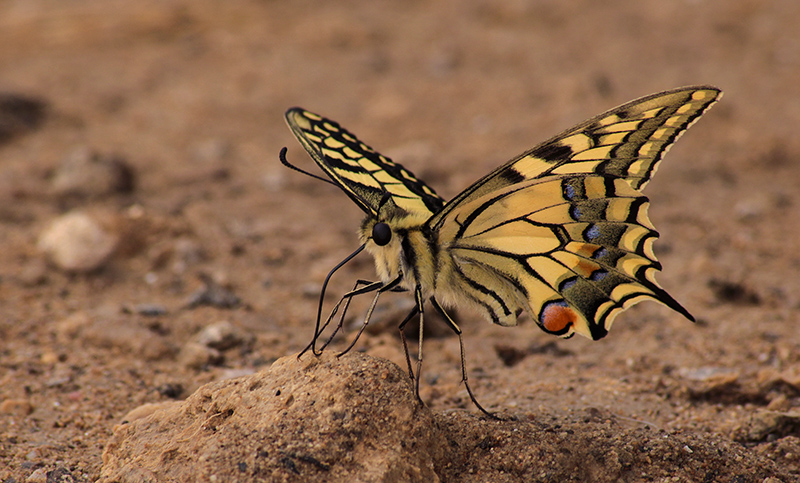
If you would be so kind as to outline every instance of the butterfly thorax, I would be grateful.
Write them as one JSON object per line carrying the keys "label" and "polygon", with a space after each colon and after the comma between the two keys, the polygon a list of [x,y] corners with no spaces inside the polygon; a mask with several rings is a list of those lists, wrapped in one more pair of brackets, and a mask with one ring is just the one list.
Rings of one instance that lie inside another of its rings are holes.
{"label": "butterfly thorax", "polygon": [[[433,235],[425,226],[428,216],[409,213],[400,209],[393,210],[384,210],[380,220],[369,215],[363,222],[359,234],[361,241],[366,244],[366,249],[374,258],[377,275],[383,283],[388,283],[402,276],[399,286],[412,291],[419,284],[425,297],[433,295],[435,272],[435,259]],[[372,240],[373,227],[380,222],[388,224],[392,232],[391,239],[387,245],[380,246]]]}

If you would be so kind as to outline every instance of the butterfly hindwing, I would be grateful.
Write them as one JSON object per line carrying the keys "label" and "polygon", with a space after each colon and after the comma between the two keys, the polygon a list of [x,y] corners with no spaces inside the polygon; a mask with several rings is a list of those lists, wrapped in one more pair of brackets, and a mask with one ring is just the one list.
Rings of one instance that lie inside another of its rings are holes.
{"label": "butterfly hindwing", "polygon": [[693,319],[687,311],[656,283],[655,274],[661,267],[651,248],[658,235],[647,216],[648,201],[639,190],[649,181],[665,151],[721,94],[711,87],[690,87],[645,97],[590,119],[505,164],[461,193],[428,222],[431,229],[439,232],[439,242],[449,258],[444,264],[440,285],[461,293],[484,310],[496,324],[514,325],[521,309],[525,308],[545,331],[566,337],[576,332],[596,340],[606,334],[618,312],[646,298],[654,299]]}
{"label": "butterfly hindwing", "polygon": [[295,136],[324,172],[354,200],[364,212],[376,217],[380,203],[385,193],[389,193],[388,203],[393,204],[407,212],[430,216],[442,209],[444,200],[411,172],[375,151],[335,122],[300,108],[291,108],[286,113],[286,120]]}
{"label": "butterfly hindwing", "polygon": [[532,180],[507,187],[451,211],[439,234],[453,263],[453,269],[442,282],[469,294],[494,322],[503,325],[515,325],[519,307],[526,309],[545,331],[566,337],[574,332],[596,339],[604,336],[618,312],[647,297],[655,298],[691,318],[686,311],[655,282],[654,275],[660,268],[651,248],[657,235],[647,217],[648,200],[621,179],[596,175],[575,176]]}

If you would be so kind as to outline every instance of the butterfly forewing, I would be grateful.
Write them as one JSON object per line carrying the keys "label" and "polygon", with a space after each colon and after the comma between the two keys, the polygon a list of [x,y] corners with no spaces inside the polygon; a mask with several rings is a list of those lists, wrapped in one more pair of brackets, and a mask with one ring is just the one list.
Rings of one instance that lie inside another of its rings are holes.
{"label": "butterfly forewing", "polygon": [[506,163],[459,194],[438,214],[431,219],[429,226],[440,227],[446,214],[458,205],[481,197],[504,187],[534,178],[575,174],[601,174],[625,179],[633,188],[640,189],[650,180],[665,152],[689,126],[703,114],[720,97],[720,91],[713,87],[700,86],[674,89],[635,100],[586,121],[539,145]]}
{"label": "butterfly forewing", "polygon": [[388,202],[410,213],[429,216],[441,210],[444,202],[442,198],[405,168],[373,150],[335,122],[300,108],[291,108],[286,113],[286,120],[295,136],[324,172],[337,184],[367,213],[373,216],[377,216],[380,203],[386,192],[390,195]]}

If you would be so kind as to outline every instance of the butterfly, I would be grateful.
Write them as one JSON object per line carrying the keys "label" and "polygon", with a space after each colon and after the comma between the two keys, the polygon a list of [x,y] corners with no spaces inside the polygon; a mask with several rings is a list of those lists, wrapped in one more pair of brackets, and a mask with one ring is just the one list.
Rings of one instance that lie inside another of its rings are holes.
{"label": "butterfly", "polygon": [[[647,298],[661,303],[694,321],[693,316],[654,280],[661,267],[652,249],[658,235],[648,217],[649,201],[641,192],[653,175],[667,149],[722,96],[719,89],[709,86],[688,86],[645,96],[593,117],[508,161],[461,192],[448,202],[407,169],[372,149],[336,122],[300,108],[289,108],[285,116],[292,133],[331,181],[289,164],[284,147],[279,156],[285,166],[338,186],[367,214],[359,229],[360,247],[330,272],[322,287],[314,337],[309,347],[317,354],[316,341],[342,305],[342,320],[352,297],[374,291],[375,295],[353,346],[371,317],[380,294],[390,291],[411,291],[416,305],[399,326],[409,370],[419,395],[424,305],[429,303],[460,338],[463,383],[477,408],[492,417],[476,400],[469,385],[460,328],[444,307],[471,306],[496,325],[515,326],[523,310],[547,333],[567,338],[577,333],[595,340],[605,337],[618,313]],[[373,256],[379,282],[360,281],[338,302],[325,323],[321,324],[322,304],[327,283],[334,272],[364,249]],[[420,322],[416,377],[412,368],[403,327],[417,315]]]}

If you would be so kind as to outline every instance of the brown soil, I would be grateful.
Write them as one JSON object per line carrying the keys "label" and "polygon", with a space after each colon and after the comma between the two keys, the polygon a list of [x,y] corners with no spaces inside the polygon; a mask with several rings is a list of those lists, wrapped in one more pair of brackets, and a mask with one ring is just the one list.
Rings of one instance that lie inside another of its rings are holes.
{"label": "brown soil", "polygon": [[[458,342],[436,319],[427,340],[421,393],[450,449],[431,463],[441,481],[565,481],[670,481],[792,481],[800,477],[800,225],[798,215],[800,95],[800,3],[791,0],[707,2],[541,2],[441,1],[437,2],[91,1],[30,0],[0,4],[0,481],[93,481],[101,476],[103,450],[128,412],[145,404],[184,400],[204,384],[255,373],[303,348],[311,337],[319,287],[329,269],[356,247],[360,212],[339,190],[281,167],[276,153],[287,145],[291,162],[315,170],[282,121],[285,109],[296,104],[336,119],[377,149],[408,167],[447,198],[509,158],[577,122],[635,97],[686,84],[714,84],[726,95],[672,150],[645,193],[651,198],[650,216],[662,236],[655,249],[665,269],[658,281],[699,319],[694,325],[660,305],[646,302],[626,312],[603,341],[552,339],[530,322],[509,329],[493,326],[465,311],[460,313],[473,389],[483,406],[517,421],[481,420],[460,383]],[[406,366],[395,326],[410,307],[408,294],[388,294],[356,349]],[[79,253],[72,272],[48,259],[36,245],[55,219],[79,211],[95,222],[89,242],[68,245]],[[329,306],[359,278],[374,278],[371,261],[364,255],[334,277]],[[333,349],[344,349],[368,301],[352,306],[350,324]],[[115,240],[115,253],[97,258],[109,241]]]}

